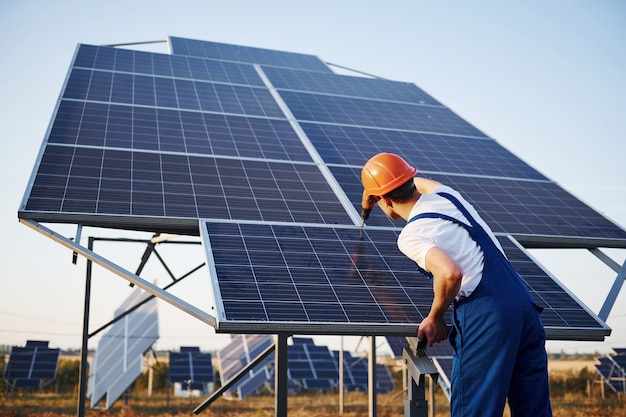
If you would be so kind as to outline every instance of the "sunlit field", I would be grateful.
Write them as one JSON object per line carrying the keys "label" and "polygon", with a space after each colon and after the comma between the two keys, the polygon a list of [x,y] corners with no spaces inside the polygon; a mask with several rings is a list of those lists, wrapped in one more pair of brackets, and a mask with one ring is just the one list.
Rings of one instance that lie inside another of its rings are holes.
{"label": "sunlit field", "polygon": [[[161,392],[149,397],[143,392],[136,392],[120,399],[108,410],[92,410],[87,403],[86,412],[87,417],[119,416],[132,417],[157,416],[193,416],[193,410],[203,402],[204,398],[192,398],[168,397]],[[23,393],[13,391],[1,396],[0,405],[0,417],[36,416],[49,417],[77,416],[77,395],[34,393]],[[344,398],[344,409],[342,415],[339,410],[339,398],[336,392],[321,394],[303,394],[290,396],[288,402],[288,415],[294,417],[352,417],[368,415],[368,399],[366,393],[347,393]],[[594,387],[594,395],[578,394],[568,394],[560,395],[552,400],[554,417],[626,417],[626,409],[624,397],[609,392],[604,399]],[[217,416],[226,417],[269,417],[275,415],[274,398],[271,394],[248,397],[241,401],[236,401],[219,398],[198,415],[209,417]],[[377,396],[377,415],[381,417],[404,416],[404,400],[399,390],[393,393]],[[448,401],[439,389],[435,398],[436,416],[449,416]],[[508,409],[503,416],[509,416]]]}

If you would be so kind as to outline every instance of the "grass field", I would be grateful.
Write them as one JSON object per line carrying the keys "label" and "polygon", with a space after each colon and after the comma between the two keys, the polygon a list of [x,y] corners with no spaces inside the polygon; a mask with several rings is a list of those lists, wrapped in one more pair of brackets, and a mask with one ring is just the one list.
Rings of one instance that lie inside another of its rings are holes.
{"label": "grass field", "polygon": [[[603,398],[602,384],[598,383],[593,360],[549,360],[553,412],[555,417],[626,417],[626,400],[624,395],[617,395],[605,386]],[[144,384],[142,388],[135,388],[127,398],[122,397],[108,410],[92,410],[87,402],[86,417],[106,417],[111,416],[134,417],[160,417],[195,416],[193,411],[206,397],[183,398],[166,395],[166,391],[156,389],[153,396],[148,396]],[[78,399],[76,394],[60,394],[38,391],[30,393],[19,390],[9,390],[0,395],[0,417],[24,417],[28,416],[51,417],[68,417],[78,415]],[[346,393],[343,414],[339,413],[339,399],[337,391],[323,394],[309,393],[290,396],[288,400],[288,416],[293,417],[355,417],[368,415],[368,399],[366,394],[357,392]],[[271,417],[276,414],[273,394],[267,394],[249,397],[241,401],[220,398],[198,415],[206,417]],[[399,387],[395,392],[377,396],[377,417],[404,416],[404,400],[402,391]],[[437,386],[435,398],[435,416],[449,416],[449,402]],[[504,417],[510,417],[506,409]]]}
{"label": "grass field", "polygon": [[[130,396],[126,404],[123,398],[119,400],[108,410],[94,410],[86,407],[86,417],[106,417],[110,416],[139,417],[193,416],[193,409],[203,402],[203,398],[168,398],[162,394],[150,396],[138,393]],[[0,417],[21,417],[30,416],[53,417],[77,416],[77,397],[73,395],[47,394],[25,394],[12,392],[0,398]],[[288,416],[293,417],[355,417],[368,415],[368,399],[365,393],[346,393],[343,414],[339,414],[339,402],[337,393],[322,394],[310,394],[290,396],[288,403]],[[573,395],[567,394],[552,400],[554,417],[626,417],[626,405],[623,396],[610,395],[603,399],[599,396]],[[198,415],[207,417],[270,417],[275,415],[274,398],[271,394],[246,398],[240,402],[220,398]],[[377,396],[378,417],[404,416],[403,398],[400,392]],[[449,416],[448,401],[439,390],[435,400],[436,409],[435,416]],[[509,416],[508,409],[503,416]]]}

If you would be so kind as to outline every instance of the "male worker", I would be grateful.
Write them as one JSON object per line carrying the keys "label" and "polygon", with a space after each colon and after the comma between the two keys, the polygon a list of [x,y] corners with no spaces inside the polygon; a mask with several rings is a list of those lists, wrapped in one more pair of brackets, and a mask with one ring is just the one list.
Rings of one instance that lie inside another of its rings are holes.
{"label": "male worker", "polygon": [[417,170],[400,157],[389,153],[381,153],[371,158],[362,168],[362,182],[364,187],[363,204],[365,209],[371,209],[375,203],[392,219],[402,218],[408,222],[400,233],[397,244],[400,250],[433,278],[434,297],[429,315],[418,325],[417,340],[426,339],[428,346],[447,338],[447,326],[443,317],[449,305],[453,304],[452,330],[449,337],[454,353],[451,387],[451,416],[502,416],[507,398],[512,416],[542,417],[552,415],[549,396],[544,329],[539,317],[540,308],[536,305],[522,280],[509,263],[493,233],[469,203],[456,191],[435,181],[415,176]]}

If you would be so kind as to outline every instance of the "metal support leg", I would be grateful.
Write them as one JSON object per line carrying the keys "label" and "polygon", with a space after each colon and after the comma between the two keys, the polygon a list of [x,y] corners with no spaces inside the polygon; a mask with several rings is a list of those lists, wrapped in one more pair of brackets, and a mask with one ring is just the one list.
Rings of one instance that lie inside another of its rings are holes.
{"label": "metal support leg", "polygon": [[368,383],[369,411],[369,417],[376,417],[377,413],[377,399],[376,384],[377,386],[376,377],[376,345],[375,336],[369,336],[370,344],[369,356],[368,365],[368,376],[369,374]]}
{"label": "metal support leg", "polygon": [[626,260],[620,269],[616,278],[598,315],[599,318],[606,322],[618,296],[623,285],[626,279]]}
{"label": "metal support leg", "polygon": [[418,381],[410,377],[410,381],[408,393],[408,398],[405,400],[404,417],[428,417],[428,405],[425,396],[425,376],[420,376]]}
{"label": "metal support leg", "polygon": [[344,338],[342,335],[340,338],[339,365],[339,414],[343,416],[344,410]]}
{"label": "metal support leg", "polygon": [[[90,296],[92,272],[92,261],[87,259],[86,271],[84,305],[83,322],[83,328],[81,350],[81,357],[79,379],[79,397],[77,413],[78,417],[85,417],[85,407],[88,363],[87,359],[88,353],[89,324],[90,304]],[[89,237],[88,242],[88,250],[93,250],[94,237]]]}
{"label": "metal support leg", "polygon": [[287,413],[288,403],[287,399],[288,395],[288,370],[287,341],[288,335],[284,334],[278,334],[276,342],[275,359],[275,417],[286,417]]}

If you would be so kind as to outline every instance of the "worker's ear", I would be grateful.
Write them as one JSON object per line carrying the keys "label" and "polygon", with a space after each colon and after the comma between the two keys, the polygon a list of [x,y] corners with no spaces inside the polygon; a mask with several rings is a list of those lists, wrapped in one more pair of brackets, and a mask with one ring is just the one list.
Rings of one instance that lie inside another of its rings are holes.
{"label": "worker's ear", "polygon": [[393,204],[391,199],[383,196],[382,199],[387,207],[393,207]]}

